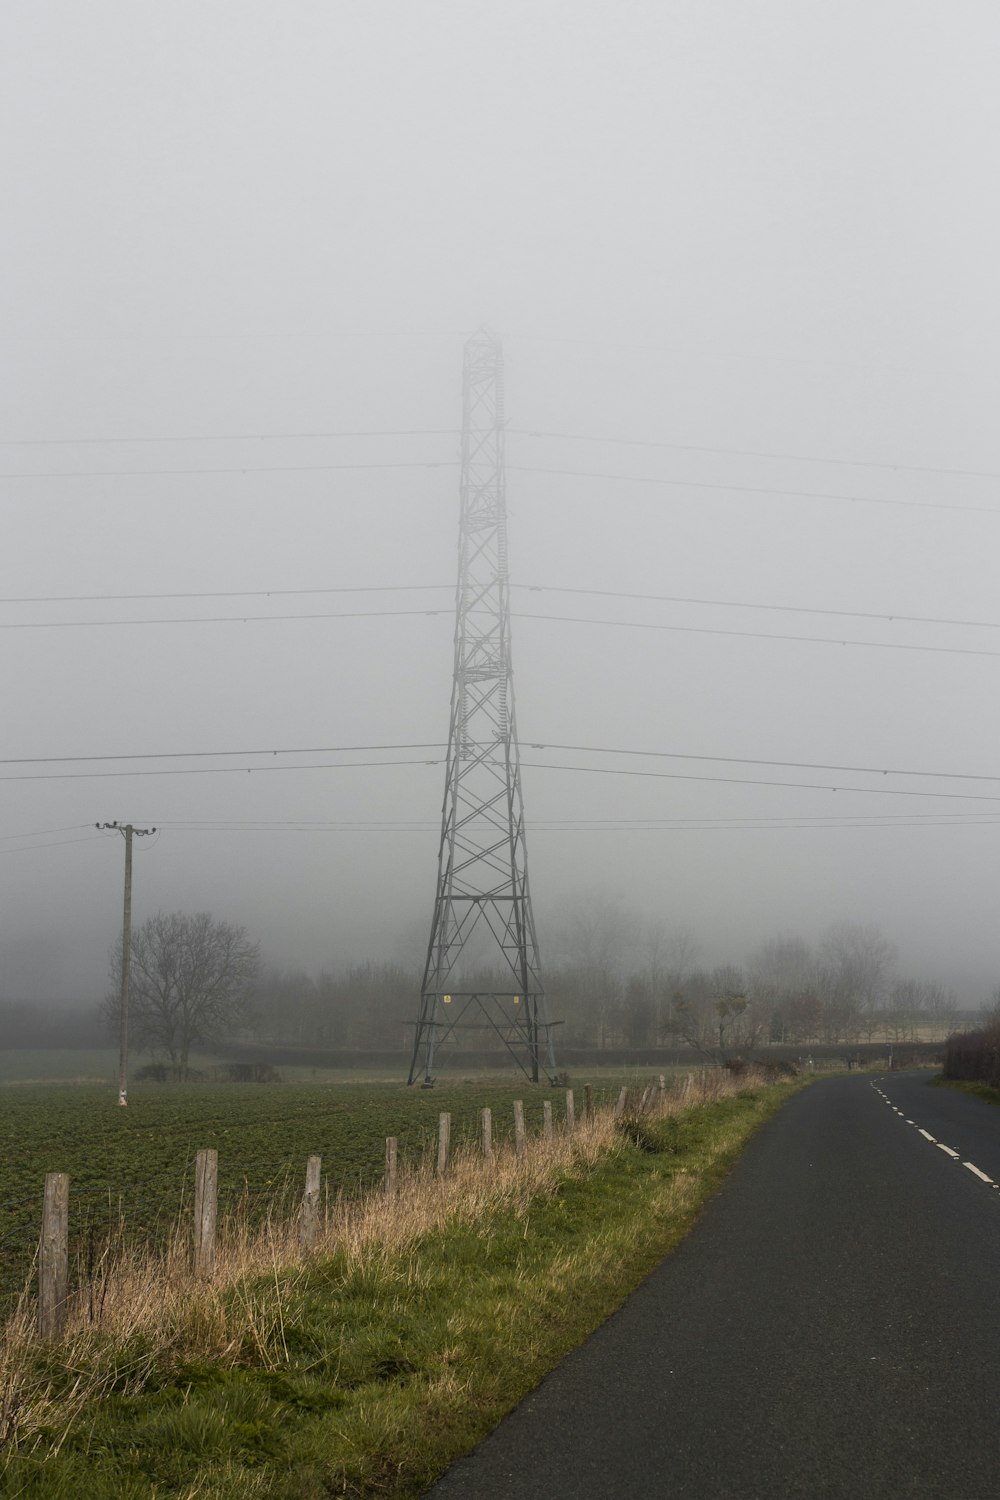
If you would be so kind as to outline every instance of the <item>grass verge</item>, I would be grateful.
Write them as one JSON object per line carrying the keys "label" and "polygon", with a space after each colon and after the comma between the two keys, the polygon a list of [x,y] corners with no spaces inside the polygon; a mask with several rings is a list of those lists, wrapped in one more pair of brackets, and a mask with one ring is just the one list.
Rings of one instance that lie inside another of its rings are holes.
{"label": "grass verge", "polygon": [[64,1343],[45,1346],[32,1338],[27,1303],[9,1327],[0,1360],[0,1494],[45,1500],[243,1499],[324,1500],[331,1496],[415,1496],[491,1429],[556,1362],[602,1322],[689,1228],[700,1206],[723,1179],[755,1129],[801,1084],[719,1084],[700,1102],[667,1098],[662,1115],[624,1126],[606,1113],[572,1135],[534,1144],[524,1163],[501,1151],[488,1169],[469,1152],[439,1182],[427,1166],[403,1182],[393,1205],[378,1197],[333,1208],[317,1251],[304,1263],[295,1248],[294,1224],[230,1234],[213,1284],[191,1284],[181,1245],[159,1262],[132,1252],[111,1258],[74,1300]]}
{"label": "grass verge", "polygon": [[1000,1106],[1000,1090],[983,1082],[949,1079],[942,1076],[931,1080],[934,1086],[953,1088],[981,1099],[993,1105]]}

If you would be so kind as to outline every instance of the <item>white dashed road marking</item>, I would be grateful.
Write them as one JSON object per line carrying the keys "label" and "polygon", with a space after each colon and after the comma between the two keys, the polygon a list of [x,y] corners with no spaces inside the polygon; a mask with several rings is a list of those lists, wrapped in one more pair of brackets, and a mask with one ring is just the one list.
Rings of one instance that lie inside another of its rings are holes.
{"label": "white dashed road marking", "polygon": [[[921,1127],[916,1127],[914,1120],[904,1117],[903,1111],[897,1108],[888,1097],[876,1085],[872,1084],[876,1091],[900,1118],[905,1118],[905,1123],[918,1129],[918,1133],[954,1160],[960,1160],[960,1153],[940,1142],[926,1130]],[[963,1161],[962,1165],[985,1184],[990,1186],[995,1190],[1000,1191],[1000,1183],[996,1182],[970,1161]]]}
{"label": "white dashed road marking", "polygon": [[992,1179],[973,1164],[970,1162],[964,1162],[963,1165],[982,1181],[988,1184],[997,1185],[992,1183]]}

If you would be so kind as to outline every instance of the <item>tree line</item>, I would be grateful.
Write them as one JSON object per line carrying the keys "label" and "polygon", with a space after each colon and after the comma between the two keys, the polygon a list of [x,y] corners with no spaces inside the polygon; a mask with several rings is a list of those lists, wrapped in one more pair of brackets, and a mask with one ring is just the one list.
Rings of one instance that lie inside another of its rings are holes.
{"label": "tree line", "polygon": [[[699,965],[696,939],[687,931],[645,930],[604,901],[597,906],[573,912],[555,931],[552,960],[545,966],[549,1019],[559,1021],[559,1044],[577,1048],[638,1050],[686,1045],[705,1058],[728,1058],[770,1044],[905,1042],[956,1028],[956,998],[940,983],[900,974],[896,949],[874,925],[840,923],[829,927],[814,946],[795,936],[781,935],[760,944],[742,964]],[[136,929],[131,947],[130,1028],[135,1043],[185,1077],[193,1050],[236,1040],[322,1051],[407,1051],[412,1046],[420,973],[398,963],[368,962],[313,974],[297,968],[266,966],[246,929],[213,920],[209,914],[159,913]],[[112,1027],[118,1026],[121,946],[115,951],[104,1015]],[[485,969],[465,977],[462,988],[506,988],[499,976]],[[483,1045],[480,1034],[456,1035],[456,1044],[475,1050]]]}

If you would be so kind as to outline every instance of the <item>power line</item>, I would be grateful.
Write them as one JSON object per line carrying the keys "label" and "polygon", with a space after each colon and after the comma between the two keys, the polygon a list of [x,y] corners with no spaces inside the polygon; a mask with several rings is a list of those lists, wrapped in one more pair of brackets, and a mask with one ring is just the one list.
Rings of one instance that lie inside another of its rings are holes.
{"label": "power line", "polygon": [[[649,832],[720,828],[802,829],[888,827],[915,828],[1000,826],[1000,816],[991,817],[972,814],[892,814],[831,816],[820,815],[747,817],[734,814],[727,817],[711,817],[624,819],[551,819],[527,820],[526,827],[533,832]],[[168,823],[161,825],[174,833],[361,834],[425,834],[436,831],[439,825],[430,820],[368,820],[320,823],[234,822]]]}
{"label": "power line", "polygon": [[978,648],[955,647],[817,637],[806,635],[666,624],[518,612],[512,612],[512,618],[613,627],[672,633],[830,645],[840,647],[983,657],[1000,657],[1000,651]]}
{"label": "power line", "polygon": [[933,792],[872,787],[838,786],[800,782],[698,775],[686,773],[643,771],[626,768],[579,766],[550,763],[521,762],[524,766],[541,769],[592,774],[617,775],[650,779],[664,779],[744,786],[757,786],[865,795],[932,798],[939,800],[963,800],[1000,802],[1000,797],[983,794]]}
{"label": "power line", "polygon": [[125,778],[143,778],[167,776],[222,775],[236,774],[245,776],[271,773],[404,766],[439,766],[443,761],[439,758],[383,761],[344,762],[271,766],[168,768],[135,771],[127,769],[91,772],[59,772],[47,774],[27,773],[0,776],[0,782]]}
{"label": "power line", "polygon": [[[531,750],[610,755],[809,770],[825,770],[843,773],[934,779],[1000,782],[1000,774],[956,772],[895,767],[728,756],[638,748],[569,744],[530,739],[522,743]],[[437,751],[446,748],[443,742],[401,742],[384,744],[320,745],[211,750],[18,757],[0,758],[0,766],[103,763],[128,761],[255,758],[325,754],[351,754],[413,750]],[[343,764],[376,765],[437,763],[420,761],[416,762],[375,761]],[[292,820],[298,826],[327,826],[312,820]],[[50,832],[74,831],[84,825],[70,825]],[[37,836],[26,834],[3,836],[9,838]],[[160,820],[157,826],[166,826],[167,820]],[[336,769],[340,763],[332,763],[329,769]],[[409,820],[421,824],[426,820]],[[238,767],[229,769],[258,769]]]}
{"label": "power line", "polygon": [[[1000,818],[970,815],[861,815],[839,817],[816,816],[755,818],[741,816],[608,820],[537,820],[526,825],[535,834],[579,834],[640,833],[842,831],[872,829],[919,829],[992,827],[1000,825]],[[163,824],[174,833],[240,833],[409,836],[425,837],[437,830],[437,823],[394,822],[377,820],[322,824],[232,823],[221,821],[192,824]],[[97,834],[79,838],[45,842],[0,850],[0,858],[99,841]]]}
{"label": "power line", "polygon": [[216,467],[156,468],[134,470],[44,471],[0,472],[0,479],[30,480],[35,479],[189,476],[198,475],[240,475],[371,470],[458,468],[458,460],[432,461],[372,462],[304,465],[251,465]]}
{"label": "power line", "polygon": [[1000,478],[1000,472],[913,464],[891,461],[864,460],[767,450],[755,450],[713,445],[699,445],[658,440],[611,437],[511,427],[506,430],[510,433],[535,439],[553,439],[595,443],[608,445],[669,450],[709,454],[826,464],[835,466],[873,468],[892,472],[925,473],[946,476],[987,478]]}
{"label": "power line", "polygon": [[[688,824],[734,823],[798,825],[806,815],[812,823],[829,825],[899,823],[909,826],[945,824],[958,826],[1000,822],[1000,815],[988,817],[982,814],[947,811],[920,814],[909,811],[905,813],[788,815],[747,816],[735,814],[718,817],[701,816],[683,817],[675,816],[632,818],[543,818],[526,821],[528,827],[614,828],[676,826]],[[175,832],[314,832],[380,828],[422,832],[439,829],[439,822],[431,819],[277,820],[216,818],[199,820],[158,819],[157,827]]]}
{"label": "power line", "polygon": [[145,752],[133,754],[111,754],[105,755],[12,757],[0,758],[0,765],[57,764],[72,764],[94,762],[162,760],[167,759],[196,759],[250,757],[273,757],[287,755],[318,754],[340,754],[370,752],[395,752],[405,750],[428,749],[434,750],[446,748],[442,742],[406,742],[395,744],[378,744],[276,748],[167,752]]}
{"label": "power line", "polygon": [[559,468],[547,468],[510,464],[507,471],[558,477],[579,477],[626,483],[674,488],[743,493],[762,496],[883,506],[906,510],[926,510],[965,511],[1000,516],[1000,507],[987,507],[953,502],[907,501],[876,497],[771,487],[653,477]]}
{"label": "power line", "polygon": [[0,858],[12,856],[29,852],[36,852],[42,850],[65,847],[69,845],[96,841],[98,835],[92,835],[79,838],[24,845],[18,848],[8,848],[0,849]]}
{"label": "power line", "polygon": [[930,824],[922,822],[881,822],[877,820],[845,821],[834,824],[824,821],[800,821],[782,824],[753,824],[744,821],[722,822],[715,820],[699,823],[694,822],[672,825],[652,825],[636,828],[622,829],[590,830],[576,828],[557,830],[542,828],[534,831],[542,834],[555,831],[566,832],[666,832],[676,833],[707,832],[722,833],[726,832],[773,833],[800,831],[819,831],[840,832],[871,829],[890,829],[894,830],[992,826],[1000,826],[1000,818],[984,818],[966,822],[957,823],[946,820]]}
{"label": "power line", "polygon": [[[683,634],[828,645],[840,647],[998,658],[1000,651],[980,648],[942,646],[822,637],[784,633],[607,619],[512,611],[511,618],[556,623],[565,623]],[[451,616],[451,606],[417,609],[319,612],[283,614],[216,616],[192,616],[54,621],[21,621],[0,623],[0,631],[18,631],[197,625],[241,625],[261,623],[301,623],[347,619]]]}
{"label": "power line", "polygon": [[868,774],[882,776],[903,776],[933,779],[956,779],[995,782],[1000,782],[1000,775],[927,771],[877,766],[866,766],[698,754],[641,749],[637,750],[617,747],[602,747],[541,742],[529,740],[526,745],[533,750],[557,750],[562,752],[633,756],[637,757],[773,767],[784,769],[827,770],[855,774]]}
{"label": "power line", "polygon": [[437,436],[459,436],[458,428],[435,428],[431,429],[395,429],[270,432],[138,436],[9,438],[0,440],[0,447],[53,446],[92,446],[237,442],[330,439],[358,439]]}
{"label": "power line", "polygon": [[42,837],[60,833],[81,831],[84,829],[88,829],[92,826],[88,823],[81,825],[64,825],[60,827],[29,831],[23,833],[0,835],[0,841],[5,842],[21,839]]}
{"label": "power line", "polygon": [[0,623],[0,631],[46,630],[155,626],[264,623],[286,623],[342,619],[432,616],[452,613],[452,607],[444,605],[437,608],[390,610],[319,612],[280,614],[184,617],[168,617],[50,621],[21,621]]}
{"label": "power line", "polygon": [[[939,501],[902,500],[828,492],[689,480],[509,464],[507,471],[556,477],[582,477],[621,483],[748,494],[761,496],[881,506],[907,510],[945,510],[1000,515],[1000,508]],[[371,470],[425,470],[452,469],[460,466],[457,460],[413,461],[294,465],[249,465],[214,467],[152,468],[131,470],[37,471],[0,472],[0,480],[81,479],[124,477],[184,477],[210,475],[249,475],[287,473],[318,473]]]}
{"label": "power line", "polygon": [[[645,438],[633,438],[510,426],[505,429],[509,435],[537,439],[581,442],[601,445],[820,464],[841,467],[874,469],[897,473],[922,473],[953,477],[1000,478],[1000,471],[911,464],[900,461],[862,459],[784,451],[748,449],[722,445],[687,443]],[[86,446],[169,445],[205,443],[339,440],[423,437],[457,437],[459,429],[445,428],[340,429],[133,435],[34,437],[0,439],[0,447],[63,447]]]}
{"label": "power line", "polygon": [[[511,588],[533,593],[546,593],[723,608],[876,620],[892,623],[912,623],[1000,630],[1000,621],[912,615],[890,610],[866,611],[721,599],[698,596],[685,596],[512,582]],[[0,597],[0,605],[47,604],[89,602],[99,603],[202,599],[309,597],[338,595],[425,592],[454,593],[454,584],[397,584],[393,585],[349,586],[309,588],[272,588],[236,590],[193,590],[160,592],[14,596]],[[287,617],[261,616],[252,618],[269,619]],[[289,618],[312,618],[306,615]]]}
{"label": "power line", "polygon": [[365,593],[401,593],[433,591],[454,593],[454,584],[431,585],[425,584],[403,584],[397,585],[332,587],[313,588],[238,590],[215,590],[113,594],[89,594],[46,596],[12,596],[0,597],[0,605],[51,603],[101,602],[126,602],[179,599],[224,598],[258,598],[333,595]]}
{"label": "power line", "polygon": [[[566,765],[548,762],[521,762],[527,767],[578,773],[613,775],[735,785],[771,787],[867,795],[1000,802],[1000,796],[971,793],[950,793],[894,789],[878,787],[835,786],[803,782],[725,777],[684,773],[643,771],[625,768]],[[137,771],[128,769],[91,772],[22,773],[0,776],[0,782],[128,778],[205,775],[255,775],[273,773],[410,766],[441,766],[443,757],[400,760],[296,764],[279,766],[167,768]]]}
{"label": "power line", "polygon": [[975,628],[1000,629],[1000,622],[957,618],[918,616],[888,611],[877,612],[803,606],[769,604],[756,601],[737,601],[689,596],[664,595],[597,589],[584,589],[538,584],[513,583],[511,587],[532,592],[564,594],[735,609],[749,609],[772,612],[806,614],[885,621],[891,623],[914,623]]}

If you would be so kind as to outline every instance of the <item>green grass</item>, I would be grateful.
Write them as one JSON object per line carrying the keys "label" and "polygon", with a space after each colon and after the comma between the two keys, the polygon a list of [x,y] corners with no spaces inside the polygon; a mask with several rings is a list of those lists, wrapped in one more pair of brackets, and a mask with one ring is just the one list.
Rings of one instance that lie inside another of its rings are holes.
{"label": "green grass", "polygon": [[953,1088],[982,1099],[993,1105],[1000,1106],[1000,1090],[982,1082],[949,1079],[942,1076],[931,1081],[937,1086]]}
{"label": "green grass", "polygon": [[45,1500],[86,1495],[89,1500],[170,1500],[197,1495],[199,1500],[324,1500],[331,1496],[417,1496],[457,1457],[481,1439],[551,1367],[607,1316],[689,1228],[701,1204],[719,1185],[753,1132],[800,1084],[755,1089],[647,1127],[638,1145],[622,1133],[615,1148],[592,1165],[566,1170],[531,1200],[453,1219],[378,1260],[338,1253],[303,1270],[276,1276],[267,1291],[276,1309],[233,1362],[178,1363],[167,1354],[154,1357],[144,1389],[130,1392],[126,1373],[147,1351],[137,1347],[104,1355],[121,1370],[106,1397],[83,1408],[67,1434],[55,1422],[34,1451],[12,1454],[0,1480],[0,1494]]}
{"label": "green grass", "polygon": [[[128,1109],[119,1108],[114,1086],[39,1086],[26,1083],[0,1091],[0,1158],[5,1162],[0,1212],[0,1314],[21,1289],[37,1244],[44,1177],[50,1171],[66,1172],[71,1177],[71,1240],[76,1254],[92,1256],[103,1233],[121,1221],[130,1235],[162,1242],[190,1201],[195,1151],[208,1148],[219,1152],[220,1207],[224,1211],[239,1203],[251,1214],[268,1211],[284,1194],[289,1202],[301,1194],[306,1157],[321,1155],[325,1193],[359,1193],[382,1176],[386,1136],[396,1136],[402,1160],[418,1158],[434,1140],[439,1112],[451,1112],[454,1145],[477,1129],[480,1108],[492,1107],[496,1139],[501,1143],[513,1134],[513,1099],[523,1098],[529,1131],[540,1132],[543,1100],[550,1099],[557,1122],[565,1112],[565,1090],[534,1086],[506,1077],[442,1084],[432,1090],[408,1089],[404,1083],[276,1084],[138,1085],[131,1090]],[[623,1077],[594,1078],[596,1101],[614,1097]],[[582,1087],[576,1088],[578,1111],[583,1105]]]}

